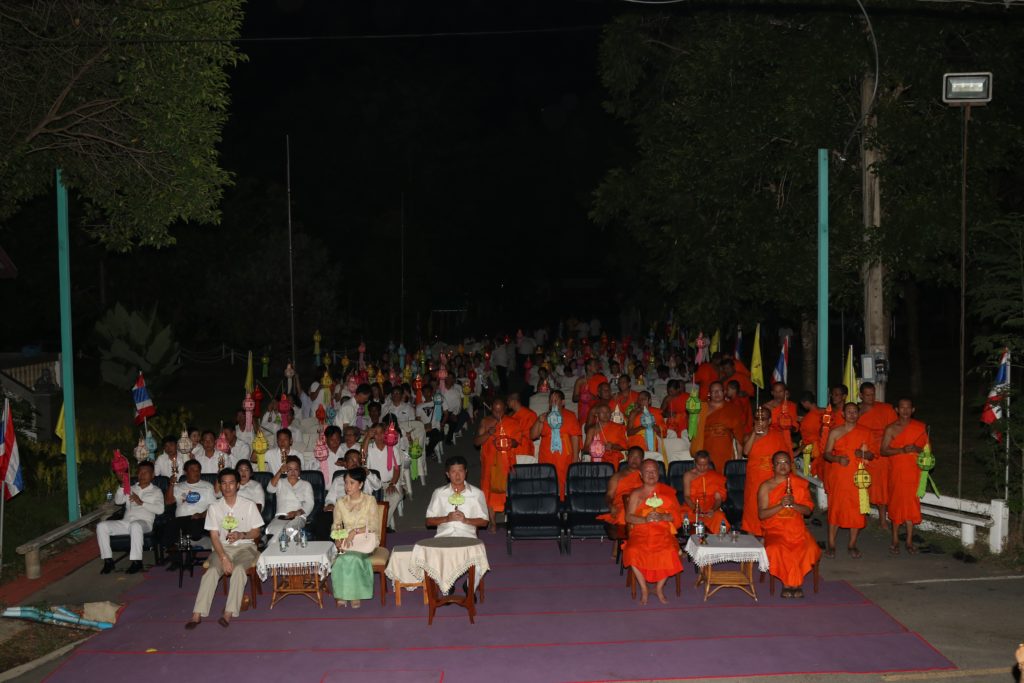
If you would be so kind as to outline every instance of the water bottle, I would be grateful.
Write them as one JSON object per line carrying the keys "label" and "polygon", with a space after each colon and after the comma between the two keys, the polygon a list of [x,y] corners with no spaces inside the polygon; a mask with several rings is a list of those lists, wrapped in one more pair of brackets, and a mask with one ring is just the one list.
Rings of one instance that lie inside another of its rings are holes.
{"label": "water bottle", "polygon": [[682,526],[683,532],[685,536],[690,536],[690,530],[691,524],[688,515],[685,515],[683,521]]}
{"label": "water bottle", "polygon": [[698,538],[703,543],[705,536],[705,525],[702,519],[698,517],[695,523],[694,533]]}
{"label": "water bottle", "polygon": [[106,500],[108,503],[112,502],[113,498],[113,494],[111,491],[107,491],[106,494]]}
{"label": "water bottle", "polygon": [[279,535],[279,548],[282,553],[287,551],[288,545],[288,539],[285,533],[281,532]]}
{"label": "water bottle", "polygon": [[302,529],[300,536],[300,544],[301,548],[306,548],[308,543],[308,537],[307,533],[305,529]]}
{"label": "water bottle", "polygon": [[722,520],[720,523],[719,530],[718,534],[720,538],[724,539],[727,534],[728,529],[726,521]]}

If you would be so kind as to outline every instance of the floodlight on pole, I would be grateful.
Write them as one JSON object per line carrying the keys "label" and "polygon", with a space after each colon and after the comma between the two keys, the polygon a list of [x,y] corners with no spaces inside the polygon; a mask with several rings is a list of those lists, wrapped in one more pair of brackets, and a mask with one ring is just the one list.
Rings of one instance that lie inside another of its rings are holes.
{"label": "floodlight on pole", "polygon": [[962,497],[962,470],[963,466],[966,378],[965,324],[966,318],[966,261],[967,239],[967,187],[968,131],[972,106],[984,106],[992,100],[992,72],[977,72],[975,73],[946,73],[943,77],[943,102],[962,109],[962,151],[961,206],[960,313],[959,340],[960,389],[959,404],[958,460],[957,497]]}

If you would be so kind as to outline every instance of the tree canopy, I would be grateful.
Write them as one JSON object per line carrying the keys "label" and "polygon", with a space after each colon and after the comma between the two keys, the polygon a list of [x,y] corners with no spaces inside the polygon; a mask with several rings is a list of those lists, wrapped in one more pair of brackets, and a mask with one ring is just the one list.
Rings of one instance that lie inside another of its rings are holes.
{"label": "tree canopy", "polygon": [[0,221],[10,217],[23,203],[53,187],[55,168],[62,168],[64,181],[84,203],[84,225],[108,248],[124,252],[138,245],[163,246],[174,242],[168,226],[176,222],[217,223],[222,190],[231,178],[219,165],[217,149],[229,102],[227,69],[243,58],[230,41],[239,35],[242,0],[194,3],[180,0],[69,0],[25,2],[2,0],[0,4],[0,39],[5,57],[0,61],[0,104],[6,113],[0,120]]}

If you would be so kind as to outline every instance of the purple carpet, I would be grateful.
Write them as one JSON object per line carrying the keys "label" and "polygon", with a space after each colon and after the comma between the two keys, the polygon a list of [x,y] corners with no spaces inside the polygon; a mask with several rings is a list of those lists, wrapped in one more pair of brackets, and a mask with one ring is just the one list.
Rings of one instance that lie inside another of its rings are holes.
{"label": "purple carpet", "polygon": [[[199,573],[178,590],[176,573],[150,569],[146,581],[132,592],[117,626],[82,645],[48,680],[56,682],[109,681],[112,671],[135,671],[146,681],[237,679],[242,680],[335,681],[350,680],[410,683],[425,681],[596,681],[693,678],[796,673],[869,673],[956,668],[943,655],[844,582],[823,581],[819,595],[805,585],[806,599],[797,601],[768,596],[767,583],[758,586],[759,603],[736,590],[723,590],[704,603],[690,564],[683,578],[682,596],[676,597],[672,580],[665,589],[671,604],[638,606],[610,558],[611,545],[594,541],[574,542],[572,555],[560,556],[553,541],[515,542],[512,556],[506,555],[503,536],[486,536],[491,572],[486,575],[486,599],[473,626],[460,606],[442,607],[429,628],[420,592],[406,592],[398,608],[390,591],[384,608],[377,597],[357,611],[335,608],[328,594],[323,611],[301,596],[290,596],[269,610],[269,582],[256,610],[245,612],[225,630],[209,619],[191,633],[182,629],[192,610]],[[425,534],[392,534],[389,545],[411,543]],[[224,605],[218,598],[211,613],[217,615]]]}

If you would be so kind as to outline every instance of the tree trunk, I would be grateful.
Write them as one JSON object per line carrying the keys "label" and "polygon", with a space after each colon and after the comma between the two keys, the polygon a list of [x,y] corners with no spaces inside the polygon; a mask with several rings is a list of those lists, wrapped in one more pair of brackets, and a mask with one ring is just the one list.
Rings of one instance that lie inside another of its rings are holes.
{"label": "tree trunk", "polygon": [[[816,394],[817,378],[817,323],[809,317],[808,313],[802,313],[801,318],[801,338],[803,381],[803,388]],[[816,397],[820,401],[824,397]]]}
{"label": "tree trunk", "polygon": [[921,396],[923,392],[923,381],[921,361],[920,332],[919,290],[915,281],[910,280],[905,283],[903,290],[906,309],[907,340],[910,377],[910,394],[915,397]]}

